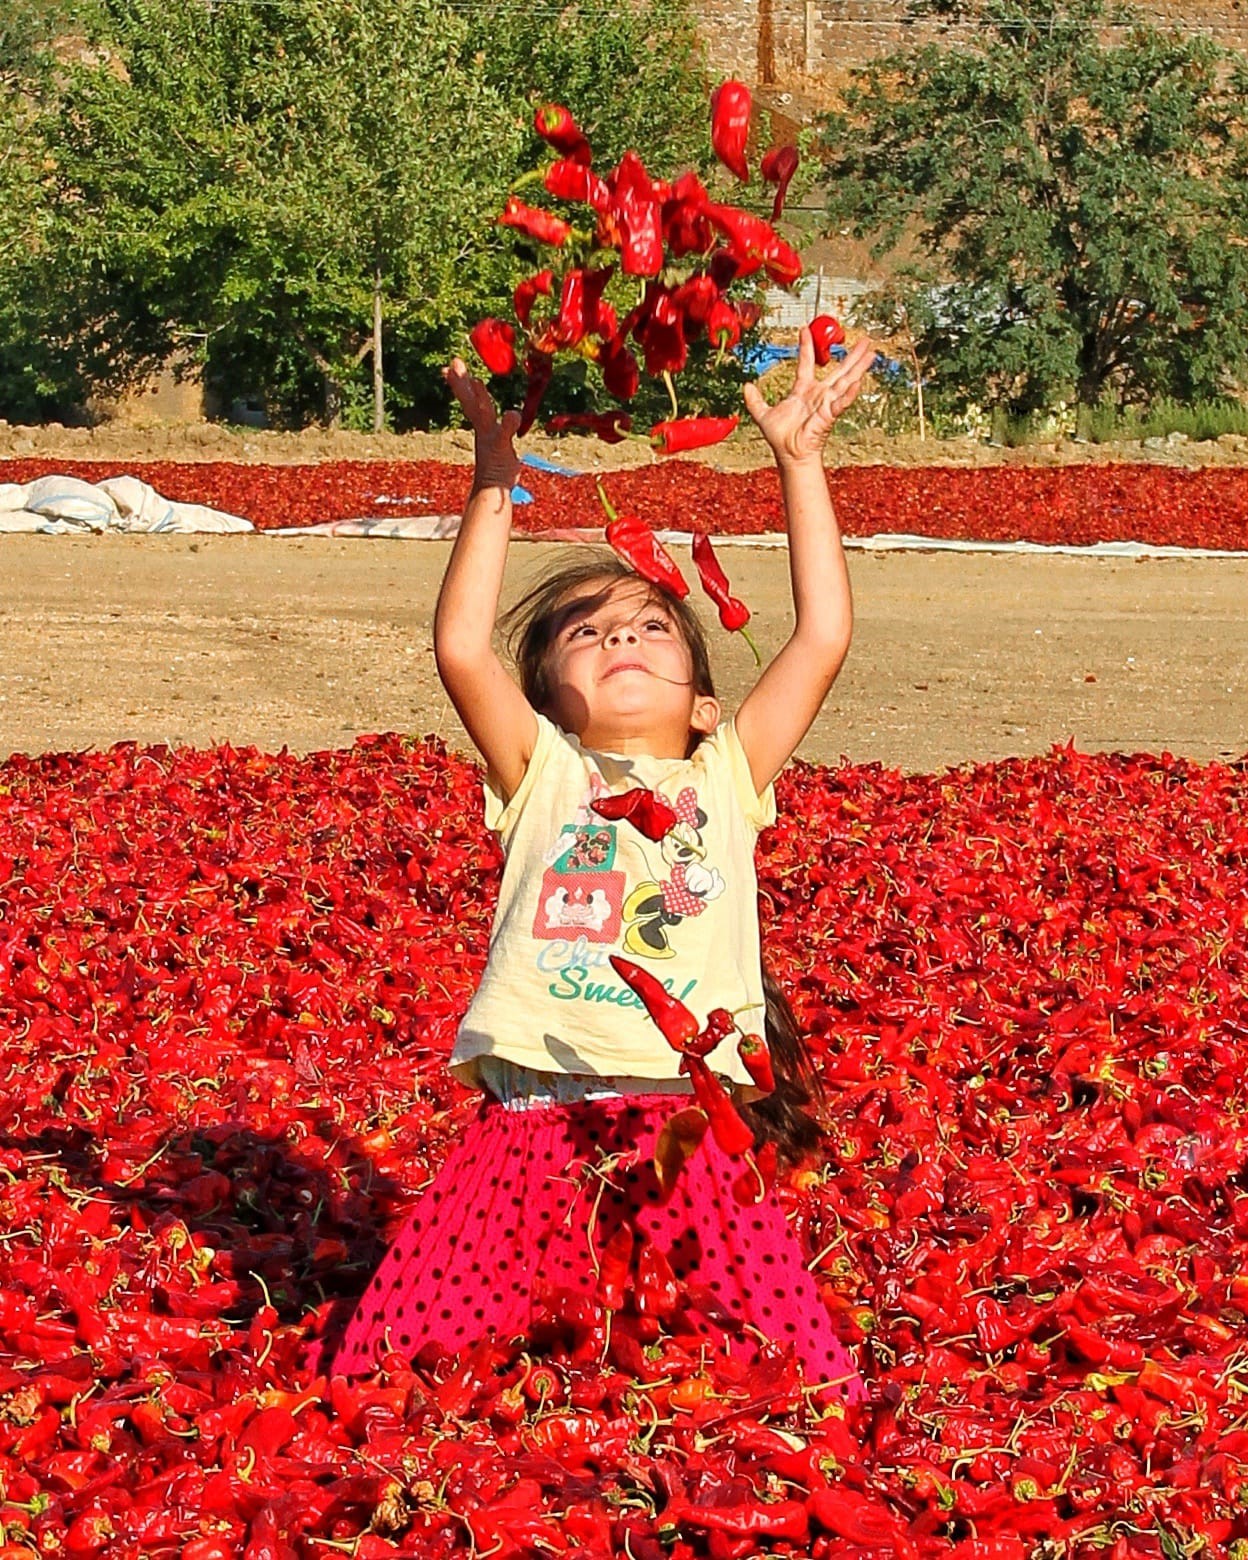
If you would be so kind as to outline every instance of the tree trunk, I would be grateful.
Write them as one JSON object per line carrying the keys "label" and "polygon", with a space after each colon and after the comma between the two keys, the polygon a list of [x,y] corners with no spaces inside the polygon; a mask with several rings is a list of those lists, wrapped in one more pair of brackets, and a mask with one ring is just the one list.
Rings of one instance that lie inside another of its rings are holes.
{"label": "tree trunk", "polygon": [[385,393],[382,330],[382,275],[379,267],[375,270],[373,300],[372,367],[373,387],[373,433],[383,432],[385,425]]}

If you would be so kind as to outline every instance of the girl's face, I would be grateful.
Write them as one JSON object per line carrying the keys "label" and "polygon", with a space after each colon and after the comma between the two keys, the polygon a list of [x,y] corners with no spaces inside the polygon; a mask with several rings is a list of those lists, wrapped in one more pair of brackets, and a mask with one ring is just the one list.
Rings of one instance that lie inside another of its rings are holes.
{"label": "girl's face", "polygon": [[693,690],[692,658],[675,619],[642,580],[604,580],[581,587],[565,604],[546,658],[546,674],[551,693],[547,714],[562,728],[577,735],[585,746],[603,751],[646,752],[659,756],[685,756],[692,735],[711,731],[720,716],[716,700]]}

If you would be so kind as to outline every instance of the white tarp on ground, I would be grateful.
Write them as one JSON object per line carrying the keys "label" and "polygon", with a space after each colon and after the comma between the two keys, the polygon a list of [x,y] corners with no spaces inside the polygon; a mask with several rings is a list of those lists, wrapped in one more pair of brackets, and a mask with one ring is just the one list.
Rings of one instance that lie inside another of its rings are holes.
{"label": "white tarp on ground", "polygon": [[149,534],[230,533],[254,531],[253,525],[245,519],[201,505],[175,502],[162,497],[149,485],[132,476],[116,477],[94,484],[70,476],[48,475],[26,484],[0,484],[0,533],[86,534],[107,532]]}

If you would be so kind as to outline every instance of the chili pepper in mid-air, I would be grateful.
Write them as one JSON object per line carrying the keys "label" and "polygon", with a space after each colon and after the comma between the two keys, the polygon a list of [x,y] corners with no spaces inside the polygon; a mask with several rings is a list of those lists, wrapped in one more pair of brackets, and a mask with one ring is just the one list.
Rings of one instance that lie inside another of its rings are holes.
{"label": "chili pepper in mid-air", "polygon": [[553,289],[553,272],[549,269],[544,269],[517,284],[513,292],[513,308],[521,325],[527,327],[537,295],[551,296]]}
{"label": "chili pepper in mid-air", "polygon": [[672,996],[657,978],[637,964],[618,955],[611,955],[609,961],[612,967],[633,991],[670,1045],[677,1051],[683,1051],[689,1041],[695,1040],[700,1030],[696,1017],[680,1000]]}
{"label": "chili pepper in mid-air", "polygon": [[720,297],[710,308],[705,322],[708,339],[720,354],[724,354],[739,342],[741,335],[741,322],[739,314],[732,304]]}
{"label": "chili pepper in mid-air", "polygon": [[619,556],[644,579],[667,590],[681,600],[688,596],[689,588],[675,561],[658,540],[647,523],[636,515],[617,515],[599,483],[598,492],[609,521],[604,533],[606,541]]}
{"label": "chili pepper in mid-air", "polygon": [[623,1308],[635,1241],[634,1232],[630,1224],[622,1223],[611,1236],[602,1252],[598,1275],[597,1298],[607,1311],[617,1311]]}
{"label": "chili pepper in mid-air", "polygon": [[558,198],[587,204],[600,213],[607,210],[611,200],[609,188],[605,180],[582,162],[566,156],[552,164],[544,174],[544,185],[548,193]]}
{"label": "chili pepper in mid-air", "polygon": [[527,205],[514,196],[509,196],[498,219],[499,224],[515,228],[536,241],[559,248],[566,243],[572,232],[570,224],[546,210]]}
{"label": "chili pepper in mid-air", "polygon": [[680,1302],[681,1290],[667,1257],[652,1241],[645,1241],[638,1255],[636,1278],[635,1303],[639,1314],[654,1316],[666,1320],[674,1314]]}
{"label": "chili pepper in mid-air", "polygon": [[761,664],[761,655],[747,627],[751,616],[748,608],[731,593],[729,581],[715,556],[710,539],[703,533],[694,531],[691,552],[703,590],[716,604],[721,624],[728,631],[741,633],[753,652],[757,664]]}
{"label": "chili pepper in mid-air", "polygon": [[749,174],[746,152],[752,105],[750,89],[739,80],[729,79],[720,84],[713,93],[711,99],[711,137],[713,149],[721,162],[742,182],[748,182]]}
{"label": "chili pepper in mid-air", "polygon": [[845,333],[840,321],[830,315],[821,315],[812,320],[809,327],[813,341],[816,365],[825,367],[831,359],[831,347],[844,343]]}
{"label": "chili pepper in mid-air", "polygon": [[590,805],[593,811],[610,821],[627,820],[647,838],[656,842],[662,840],[677,822],[677,811],[661,796],[648,788],[634,788],[622,794],[595,798]]}
{"label": "chili pepper in mid-air", "polygon": [[656,1139],[653,1161],[654,1168],[661,1194],[665,1198],[670,1195],[686,1162],[697,1151],[709,1127],[709,1117],[700,1107],[689,1107],[674,1113],[663,1125]]}
{"label": "chili pepper in mid-air", "polygon": [[489,372],[494,375],[505,375],[513,371],[516,365],[515,343],[515,329],[509,324],[494,318],[486,318],[475,325],[470,333],[470,341]]}
{"label": "chili pepper in mid-air", "polygon": [[594,434],[605,443],[616,444],[623,442],[631,428],[631,417],[623,411],[616,410],[604,413],[560,413],[547,419],[545,426],[548,431],[555,434],[573,431],[581,431]]}
{"label": "chili pepper in mid-air", "polygon": [[545,353],[531,351],[527,354],[525,363],[526,379],[526,390],[521,409],[517,435],[521,436],[529,431],[536,419],[540,406],[553,374],[553,358]]}
{"label": "chili pepper in mid-air", "polygon": [[756,1087],[768,1094],[774,1092],[775,1086],[774,1068],[769,1048],[758,1034],[743,1035],[738,1044],[738,1054]]}
{"label": "chili pepper in mid-air", "polygon": [[604,389],[617,400],[628,401],[638,392],[640,378],[639,368],[635,357],[619,336],[613,336],[604,343],[597,360],[602,374]]}
{"label": "chili pepper in mid-air", "polygon": [[706,1062],[696,1055],[685,1055],[680,1068],[690,1077],[698,1105],[706,1112],[715,1141],[723,1151],[733,1157],[738,1157],[748,1152],[754,1145],[754,1132],[740,1115],[727,1091],[712,1072]]}
{"label": "chili pepper in mid-air", "polygon": [[715,444],[729,437],[738,425],[739,417],[735,415],[728,417],[694,417],[675,419],[655,424],[650,431],[650,441],[658,454],[669,455]]}
{"label": "chili pepper in mid-air", "polygon": [[587,164],[591,159],[591,150],[587,139],[570,112],[565,106],[551,103],[540,106],[535,114],[534,125],[536,132],[564,157]]}
{"label": "chili pepper in mid-air", "polygon": [[771,148],[764,154],[760,168],[763,180],[777,184],[771,219],[773,223],[778,220],[781,214],[789,185],[799,165],[800,156],[796,146],[786,145]]}

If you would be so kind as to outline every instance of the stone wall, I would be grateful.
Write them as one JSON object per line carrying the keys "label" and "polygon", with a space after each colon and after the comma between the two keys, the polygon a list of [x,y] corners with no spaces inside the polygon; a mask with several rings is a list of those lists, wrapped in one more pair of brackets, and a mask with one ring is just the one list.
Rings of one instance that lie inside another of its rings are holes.
{"label": "stone wall", "polygon": [[[783,85],[802,77],[813,83],[907,44],[934,41],[954,46],[973,35],[974,25],[910,21],[905,0],[696,0],[712,73],[738,75],[754,86]],[[1178,5],[1165,0],[1149,0],[1139,8],[1147,21],[1163,27],[1174,26],[1207,34],[1226,47],[1248,52],[1248,0],[1196,0]]]}

